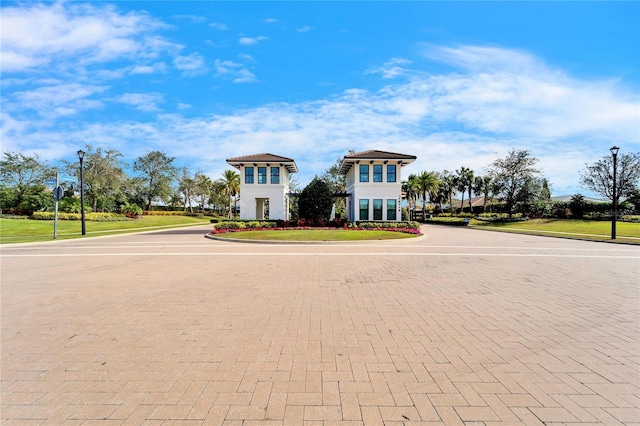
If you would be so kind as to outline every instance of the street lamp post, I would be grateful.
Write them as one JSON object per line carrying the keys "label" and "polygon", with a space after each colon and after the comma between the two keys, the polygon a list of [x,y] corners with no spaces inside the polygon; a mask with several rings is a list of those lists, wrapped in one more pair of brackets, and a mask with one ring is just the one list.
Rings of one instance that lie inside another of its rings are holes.
{"label": "street lamp post", "polygon": [[83,161],[85,152],[80,149],[77,153],[79,159],[80,165],[80,184],[81,206],[81,218],[82,236],[86,235],[85,216],[84,190],[83,175]]}
{"label": "street lamp post", "polygon": [[610,150],[612,154],[613,160],[613,206],[613,212],[611,232],[611,239],[616,239],[616,231],[617,209],[617,200],[618,196],[617,191],[617,155],[620,148],[614,145]]}

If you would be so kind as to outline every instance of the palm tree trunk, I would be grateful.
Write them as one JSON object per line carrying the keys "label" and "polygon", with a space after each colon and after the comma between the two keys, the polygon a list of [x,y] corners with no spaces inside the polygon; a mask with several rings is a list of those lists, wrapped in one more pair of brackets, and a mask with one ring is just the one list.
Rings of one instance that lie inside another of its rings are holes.
{"label": "palm tree trunk", "polygon": [[423,207],[422,212],[423,222],[426,221],[426,192],[423,192],[422,196],[423,200]]}
{"label": "palm tree trunk", "polygon": [[229,204],[229,211],[228,218],[231,219],[232,219],[232,198],[230,192],[228,196]]}
{"label": "palm tree trunk", "polygon": [[463,212],[464,198],[465,192],[464,190],[460,192],[462,192],[461,202],[460,213],[461,215]]}
{"label": "palm tree trunk", "polygon": [[473,214],[472,202],[471,195],[472,189],[470,185],[469,190],[469,201],[470,213]]}

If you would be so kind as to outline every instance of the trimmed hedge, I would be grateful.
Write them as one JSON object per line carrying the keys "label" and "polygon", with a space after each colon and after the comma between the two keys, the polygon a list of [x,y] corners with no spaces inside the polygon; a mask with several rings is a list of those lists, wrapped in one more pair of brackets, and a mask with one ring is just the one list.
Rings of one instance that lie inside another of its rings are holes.
{"label": "trimmed hedge", "polygon": [[[131,220],[122,214],[110,213],[93,212],[85,214],[85,220],[88,221],[106,222],[115,221],[122,221]],[[54,220],[55,216],[55,212],[34,212],[30,219],[39,220]],[[58,214],[58,220],[81,220],[83,216],[79,213],[66,213],[62,212]]]}

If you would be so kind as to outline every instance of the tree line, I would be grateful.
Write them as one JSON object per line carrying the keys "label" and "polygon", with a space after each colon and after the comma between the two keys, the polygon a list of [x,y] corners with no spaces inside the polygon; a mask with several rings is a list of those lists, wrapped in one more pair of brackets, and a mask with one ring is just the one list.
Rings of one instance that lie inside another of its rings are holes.
{"label": "tree line", "polygon": [[[160,151],[151,151],[133,161],[131,175],[124,171],[130,166],[124,162],[122,154],[115,150],[105,150],[86,145],[83,161],[83,178],[87,207],[90,211],[141,214],[143,209],[151,210],[154,203],[159,203],[168,208],[192,212],[209,212],[232,217],[240,190],[240,175],[234,170],[225,170],[220,178],[214,180],[202,173],[174,165],[175,159]],[[551,194],[549,182],[537,167],[538,160],[528,150],[511,150],[506,157],[495,159],[481,176],[466,166],[454,171],[425,171],[410,175],[401,185],[407,201],[413,204],[422,201],[422,219],[426,220],[427,203],[435,204],[441,213],[445,211],[444,205],[448,205],[448,211],[454,214],[464,212],[466,199],[469,212],[475,212],[472,203],[473,195],[484,197],[482,210],[498,207],[510,216],[516,212],[527,214],[542,212],[549,209]],[[64,186],[66,195],[60,203],[60,211],[74,213],[80,212],[79,187],[79,162],[62,160],[59,166],[52,166],[35,154],[5,152],[0,163],[0,211],[28,214],[35,211],[52,211],[54,202],[50,192],[44,182],[60,173],[76,178]],[[620,154],[617,163],[616,190],[618,199],[630,202],[637,210],[640,206],[640,153]],[[613,200],[613,164],[611,156],[605,156],[582,170],[580,182],[583,187],[609,200]],[[345,177],[339,174],[341,158],[320,177],[332,193],[344,192],[346,187]],[[344,198],[335,198],[336,212],[340,217],[345,215]],[[454,198],[460,196],[460,205],[454,210]],[[576,194],[577,204],[582,203],[580,194]],[[297,182],[293,181],[290,188],[295,189]],[[296,204],[291,213],[297,214]]]}
{"label": "tree line", "polygon": [[[152,151],[138,158],[133,162],[131,175],[124,171],[130,166],[122,160],[122,154],[115,150],[105,150],[86,145],[83,160],[83,179],[87,210],[98,212],[113,212],[129,214],[141,214],[143,209],[151,210],[154,203],[160,203],[172,209],[180,209],[194,213],[194,208],[203,214],[208,211],[232,216],[234,208],[233,203],[240,190],[240,176],[235,170],[225,170],[221,177],[215,180],[199,171],[192,171],[186,167],[176,167],[174,158],[161,151]],[[61,161],[58,166],[52,166],[36,154],[30,155],[12,152],[5,152],[0,163],[0,210],[6,212],[28,214],[35,211],[52,211],[54,202],[50,192],[45,186],[45,181],[56,177],[57,173],[74,177],[70,182],[64,182],[65,195],[60,204],[60,211],[74,213],[81,211],[80,200],[75,195],[79,193],[80,172],[79,161]]]}
{"label": "tree line", "polygon": [[[487,204],[490,200],[492,208],[497,208],[511,216],[517,212],[527,215],[536,214],[542,216],[551,214],[551,189],[548,181],[537,167],[538,160],[527,150],[511,150],[506,157],[494,160],[486,169],[486,173],[478,176],[470,168],[464,167],[454,171],[424,171],[417,174],[411,174],[402,184],[402,189],[410,203],[422,201],[422,219],[426,221],[427,209],[427,202],[437,205],[442,214],[446,203],[451,214],[465,212],[465,196],[468,204],[468,212],[473,213],[479,209],[474,209],[472,202],[473,195],[483,197],[482,213],[487,211]],[[616,182],[618,199],[628,201],[637,211],[640,207],[640,153],[621,154],[618,160]],[[586,166],[581,172],[580,182],[582,187],[613,202],[613,157],[606,156],[592,164]],[[570,204],[585,208],[584,196],[575,193]],[[460,206],[454,205],[454,197],[460,193]]]}

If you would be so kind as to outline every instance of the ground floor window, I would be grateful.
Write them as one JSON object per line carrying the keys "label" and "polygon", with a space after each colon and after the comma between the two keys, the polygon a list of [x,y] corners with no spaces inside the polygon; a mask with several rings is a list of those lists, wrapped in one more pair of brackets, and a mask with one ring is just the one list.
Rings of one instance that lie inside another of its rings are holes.
{"label": "ground floor window", "polygon": [[373,202],[373,220],[382,220],[383,199],[374,199]]}
{"label": "ground floor window", "polygon": [[387,220],[395,220],[397,219],[396,212],[397,200],[393,199],[388,199],[387,202]]}
{"label": "ground floor window", "polygon": [[359,213],[360,220],[368,220],[369,199],[361,199],[359,202],[359,207],[360,215]]}

